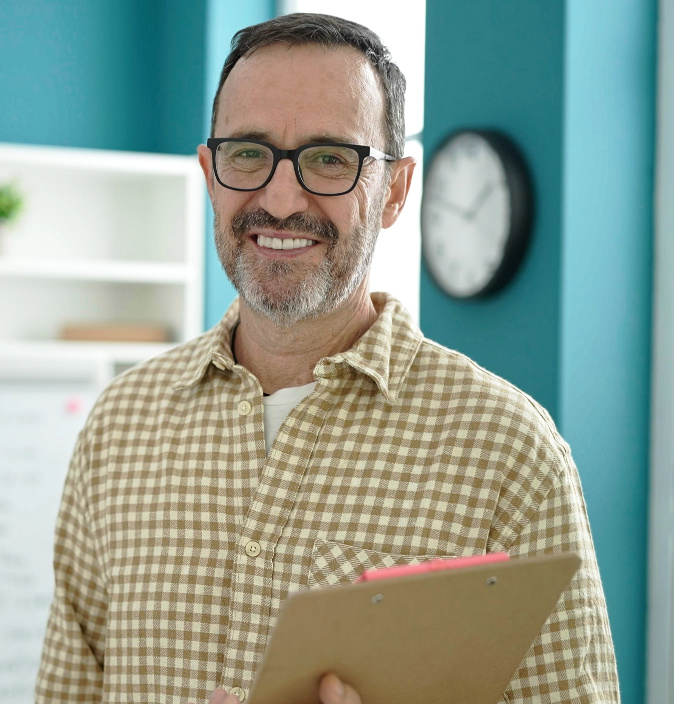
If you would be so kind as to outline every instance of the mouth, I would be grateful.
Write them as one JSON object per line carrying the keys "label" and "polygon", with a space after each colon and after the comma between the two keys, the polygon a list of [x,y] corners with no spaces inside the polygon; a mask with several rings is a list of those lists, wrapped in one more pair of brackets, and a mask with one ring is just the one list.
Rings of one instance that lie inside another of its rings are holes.
{"label": "mouth", "polygon": [[252,238],[260,248],[272,250],[294,250],[303,249],[317,244],[318,242],[315,240],[303,238],[282,238],[259,235],[254,235]]}

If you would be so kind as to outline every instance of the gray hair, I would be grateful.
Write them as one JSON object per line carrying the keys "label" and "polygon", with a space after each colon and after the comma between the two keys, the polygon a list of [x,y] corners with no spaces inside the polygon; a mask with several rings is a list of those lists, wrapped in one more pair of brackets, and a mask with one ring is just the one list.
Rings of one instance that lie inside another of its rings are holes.
{"label": "gray hair", "polygon": [[349,46],[363,53],[373,67],[380,80],[385,100],[385,127],[386,151],[398,158],[403,157],[405,141],[404,106],[406,79],[392,59],[388,48],[383,45],[377,34],[362,25],[337,17],[321,14],[295,13],[277,17],[269,21],[245,28],[237,32],[232,39],[230,52],[224,64],[213,103],[211,123],[211,136],[215,136],[214,131],[217,116],[220,91],[237,61],[261,48],[275,44],[287,44],[291,46],[315,44],[324,47]]}

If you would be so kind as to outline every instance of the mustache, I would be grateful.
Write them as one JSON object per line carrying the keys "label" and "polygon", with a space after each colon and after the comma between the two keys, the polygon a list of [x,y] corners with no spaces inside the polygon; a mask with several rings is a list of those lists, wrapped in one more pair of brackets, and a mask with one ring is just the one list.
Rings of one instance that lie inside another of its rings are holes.
{"label": "mustache", "polygon": [[237,238],[241,238],[252,230],[263,228],[273,229],[278,231],[299,233],[305,235],[315,235],[306,239],[317,239],[335,243],[340,235],[337,228],[330,220],[306,213],[295,213],[284,219],[275,218],[262,208],[241,212],[232,217],[231,226],[232,232]]}

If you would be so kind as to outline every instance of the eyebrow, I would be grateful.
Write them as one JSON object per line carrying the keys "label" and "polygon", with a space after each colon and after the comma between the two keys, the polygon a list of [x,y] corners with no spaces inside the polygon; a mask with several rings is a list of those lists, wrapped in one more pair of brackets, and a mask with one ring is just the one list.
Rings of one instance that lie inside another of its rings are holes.
{"label": "eyebrow", "polygon": [[[311,143],[326,143],[330,144],[339,143],[354,144],[353,138],[342,135],[331,134],[327,133],[308,135],[299,145]],[[257,140],[258,141],[265,141],[273,144],[274,142],[269,133],[244,130],[240,130],[232,133],[229,138]]]}

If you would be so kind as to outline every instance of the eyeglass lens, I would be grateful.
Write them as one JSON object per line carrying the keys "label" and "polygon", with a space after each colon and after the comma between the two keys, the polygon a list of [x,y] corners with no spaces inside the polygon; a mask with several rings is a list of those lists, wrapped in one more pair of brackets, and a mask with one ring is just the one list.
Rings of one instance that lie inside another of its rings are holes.
{"label": "eyeglass lens", "polygon": [[[360,158],[358,152],[348,147],[326,144],[303,149],[299,154],[298,162],[302,180],[307,188],[319,194],[340,194],[351,189],[358,177]],[[268,147],[252,142],[232,141],[220,143],[217,149],[215,162],[219,180],[225,185],[236,189],[253,190],[261,187],[269,177],[274,163],[274,155]]]}

